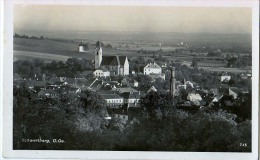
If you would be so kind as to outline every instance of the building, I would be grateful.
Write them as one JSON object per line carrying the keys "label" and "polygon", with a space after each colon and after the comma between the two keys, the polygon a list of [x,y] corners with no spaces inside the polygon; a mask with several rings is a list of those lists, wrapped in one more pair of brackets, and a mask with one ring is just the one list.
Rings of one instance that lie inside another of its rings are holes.
{"label": "building", "polygon": [[173,98],[175,94],[175,80],[176,82],[175,77],[175,68],[172,68],[171,71],[170,85],[170,93]]}
{"label": "building", "polygon": [[162,71],[162,69],[159,65],[154,62],[155,63],[150,63],[145,66],[143,70],[144,75],[148,75],[155,74],[161,75]]}
{"label": "building", "polygon": [[87,52],[88,48],[88,45],[82,41],[81,42],[78,46],[78,52]]}
{"label": "building", "polygon": [[58,94],[55,90],[49,89],[45,90],[42,90],[38,92],[38,97],[41,98],[57,98],[58,96]]}
{"label": "building", "polygon": [[105,68],[101,69],[96,69],[93,73],[94,76],[97,77],[109,77],[110,76],[110,72]]}
{"label": "building", "polygon": [[226,73],[228,72],[222,72],[220,75],[220,82],[228,82],[231,78],[231,76]]}
{"label": "building", "polygon": [[105,67],[110,73],[110,75],[129,75],[129,65],[128,58],[125,56],[103,56],[102,53],[102,47],[100,42],[99,41],[96,43],[95,56],[95,69],[100,69],[101,67],[102,71]]}
{"label": "building", "polygon": [[230,87],[229,90],[229,95],[233,97],[235,99],[237,99],[240,94],[243,95],[243,94],[247,94],[250,92],[248,90],[244,88]]}
{"label": "building", "polygon": [[124,104],[124,100],[123,97],[120,96],[116,94],[101,94],[101,96],[105,101],[106,102],[105,105],[109,107],[118,107],[123,105]]}
{"label": "building", "polygon": [[153,92],[157,92],[157,89],[153,86],[146,92],[148,93]]}
{"label": "building", "polygon": [[124,103],[127,104],[127,107],[137,107],[139,106],[139,102],[141,95],[141,93],[139,92],[125,92],[120,95],[124,98]]}
{"label": "building", "polygon": [[201,101],[202,99],[203,98],[199,95],[201,94],[195,93],[191,92],[193,93],[189,93],[187,97],[187,100],[192,101]]}

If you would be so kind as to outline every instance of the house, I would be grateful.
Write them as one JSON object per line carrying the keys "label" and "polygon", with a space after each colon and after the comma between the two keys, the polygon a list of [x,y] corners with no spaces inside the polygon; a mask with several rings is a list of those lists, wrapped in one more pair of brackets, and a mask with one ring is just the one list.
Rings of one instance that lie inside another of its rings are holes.
{"label": "house", "polygon": [[110,73],[110,75],[129,75],[129,62],[127,57],[125,56],[103,56],[102,53],[102,49],[101,44],[99,41],[96,43],[95,56],[95,69],[99,69],[102,68],[102,69],[106,68]]}
{"label": "house", "polygon": [[219,105],[222,106],[226,106],[230,107],[234,105],[234,100],[233,96],[228,95],[224,95],[220,97],[219,100]]}
{"label": "house", "polygon": [[82,41],[81,42],[78,46],[78,52],[87,52],[88,48],[88,44]]}
{"label": "house", "polygon": [[153,86],[146,92],[148,93],[153,92],[157,92],[157,89]]}
{"label": "house", "polygon": [[159,65],[154,62],[155,63],[150,63],[145,66],[143,70],[144,75],[159,74],[159,76],[162,72],[162,69]]}
{"label": "house", "polygon": [[231,76],[226,73],[228,72],[222,72],[220,75],[220,82],[228,82],[231,78]]}
{"label": "house", "polygon": [[93,81],[93,82],[89,87],[94,90],[100,90],[103,84],[104,84],[103,80],[99,80],[97,79]]}
{"label": "house", "polygon": [[138,87],[139,83],[139,82],[133,79],[130,79],[129,81],[129,85],[132,87]]}
{"label": "house", "polygon": [[109,77],[110,76],[110,72],[107,68],[103,67],[99,67],[101,68],[95,70],[93,73],[94,77]]}
{"label": "house", "polygon": [[120,86],[125,86],[138,87],[139,84],[138,81],[134,80],[136,79],[128,78],[123,78],[120,83],[122,85]]}
{"label": "house", "polygon": [[124,98],[124,103],[127,104],[127,107],[137,107],[139,106],[139,102],[141,95],[141,93],[139,92],[125,92],[120,95]]}
{"label": "house", "polygon": [[42,90],[38,92],[38,97],[41,98],[57,98],[58,96],[58,94],[55,90],[49,89],[45,90]]}
{"label": "house", "polygon": [[31,80],[27,81],[26,85],[29,89],[33,89],[37,91],[39,91],[43,89],[46,89],[47,85],[47,82],[45,81],[38,81],[34,80]]}
{"label": "house", "polygon": [[229,95],[233,97],[235,99],[237,99],[240,93],[241,94],[246,94],[250,92],[246,89],[240,89],[236,87],[230,87],[229,90]]}
{"label": "house", "polygon": [[184,77],[182,81],[176,81],[176,85],[178,90],[183,89],[187,89],[189,86],[191,88],[198,87],[195,82],[187,81],[185,79]]}
{"label": "house", "polygon": [[122,97],[117,94],[100,94],[101,96],[105,101],[105,105],[109,107],[118,107],[123,105],[124,101],[123,97]]}
{"label": "house", "polygon": [[129,120],[128,115],[127,113],[114,113],[113,116],[113,118],[118,120],[122,122],[124,124],[126,124],[128,120]]}
{"label": "house", "polygon": [[127,78],[123,78],[120,83],[122,87],[123,86],[129,86],[129,80],[128,82]]}
{"label": "house", "polygon": [[188,93],[187,98],[187,100],[192,101],[201,101],[202,99],[202,98],[199,93],[191,92],[192,93]]}

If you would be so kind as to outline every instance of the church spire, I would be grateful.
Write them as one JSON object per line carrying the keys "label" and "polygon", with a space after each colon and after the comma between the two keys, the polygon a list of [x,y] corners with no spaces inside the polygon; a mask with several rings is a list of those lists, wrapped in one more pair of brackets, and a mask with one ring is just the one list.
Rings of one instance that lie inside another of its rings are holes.
{"label": "church spire", "polygon": [[102,60],[102,46],[100,41],[98,41],[96,42],[95,55],[95,69],[101,68],[100,67]]}

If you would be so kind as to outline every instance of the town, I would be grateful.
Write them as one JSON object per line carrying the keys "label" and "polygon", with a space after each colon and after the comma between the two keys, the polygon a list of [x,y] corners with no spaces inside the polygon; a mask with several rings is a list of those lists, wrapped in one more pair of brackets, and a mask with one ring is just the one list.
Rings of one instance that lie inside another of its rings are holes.
{"label": "town", "polygon": [[252,130],[256,120],[252,117],[256,108],[253,94],[256,84],[252,61],[254,57],[255,47],[252,43],[254,35],[252,31],[252,9],[240,7],[229,8],[154,6],[118,6],[72,5],[68,6],[50,5],[35,5],[29,7],[16,5],[14,14],[13,43],[13,54],[12,77],[7,79],[13,82],[13,90],[5,93],[13,94],[12,101],[7,101],[12,107],[13,124],[12,133],[13,150],[57,150],[76,151],[80,150],[97,151],[129,151],[170,152],[249,152],[254,152],[254,144]]}
{"label": "town", "polygon": [[[207,107],[217,107],[225,105],[232,107],[235,101],[248,96],[250,91],[250,86],[235,84],[234,79],[237,81],[243,81],[240,83],[250,83],[251,79],[251,73],[229,74],[225,72],[222,72],[215,74],[216,83],[213,88],[203,87],[203,83],[183,78],[175,80],[175,73],[174,64],[169,64],[158,61],[149,62],[143,66],[138,66],[139,70],[129,70],[129,60],[127,56],[103,56],[101,42],[96,42],[95,57],[92,71],[83,71],[81,75],[76,77],[61,77],[42,74],[42,76],[35,75],[26,79],[22,77],[17,73],[14,74],[14,87],[19,87],[23,81],[37,99],[51,98],[56,99],[65,94],[72,95],[78,95],[83,91],[87,91],[96,92],[105,102],[103,106],[113,110],[118,109],[117,113],[107,114],[107,119],[116,118],[121,120],[125,123],[134,119],[129,117],[128,112],[132,108],[140,108],[140,99],[150,93],[159,91],[171,94],[174,97],[180,97],[176,104],[177,108],[188,110],[195,110]],[[200,77],[205,76],[200,73],[195,72],[193,77]],[[79,44],[79,46],[79,52],[81,49]]]}
{"label": "town", "polygon": [[[65,62],[59,61],[45,62],[39,59],[34,59],[30,61],[24,60],[19,60],[14,62],[14,74],[13,78],[14,94],[14,111],[17,107],[17,113],[26,112],[21,110],[18,106],[22,104],[35,105],[41,108],[35,108],[37,112],[45,108],[44,114],[48,110],[55,108],[59,110],[62,108],[71,115],[74,111],[82,114],[95,112],[90,117],[82,115],[76,118],[76,122],[73,125],[77,130],[89,132],[99,130],[104,125],[109,128],[116,128],[121,132],[125,132],[132,126],[142,123],[144,117],[148,117],[148,123],[160,115],[167,117],[168,112],[175,112],[173,115],[181,111],[193,115],[204,113],[231,114],[235,115],[230,120],[236,123],[244,123],[251,119],[251,72],[227,72],[223,71],[215,72],[204,70],[198,67],[200,61],[194,61],[189,65],[172,61],[168,61],[163,58],[157,58],[145,60],[143,57],[132,58],[122,55],[102,55],[105,48],[102,42],[96,41],[94,53],[85,50],[86,47],[82,48],[82,41],[78,47],[78,52],[82,54],[94,54],[94,59],[70,58]],[[83,111],[76,111],[82,107],[88,110]],[[40,117],[46,115],[38,113]],[[99,116],[99,120],[95,116]],[[101,122],[97,123],[101,118]]]}

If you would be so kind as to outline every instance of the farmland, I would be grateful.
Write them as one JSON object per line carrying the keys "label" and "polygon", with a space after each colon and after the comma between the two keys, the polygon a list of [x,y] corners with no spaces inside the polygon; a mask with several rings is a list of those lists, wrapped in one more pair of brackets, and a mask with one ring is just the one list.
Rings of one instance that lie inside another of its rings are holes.
{"label": "farmland", "polygon": [[[221,49],[226,50],[234,48],[238,49],[237,46],[239,46],[250,50],[250,45],[248,42],[247,38],[240,41],[235,36],[226,36],[222,37],[218,35],[215,37],[200,35],[197,37],[184,35],[182,38],[180,35],[172,36],[167,35],[163,36],[150,35],[146,34],[142,36],[137,34],[122,36],[122,34],[118,34],[107,33],[103,35],[97,34],[88,34],[87,39],[81,38],[73,39],[73,35],[68,38],[50,38],[40,39],[20,38],[14,37],[14,60],[25,59],[40,58],[46,61],[56,60],[57,61],[65,61],[70,57],[89,59],[94,60],[95,42],[100,39],[103,44],[103,55],[124,55],[131,59],[139,57],[144,57],[146,61],[147,59],[154,61],[158,56],[167,61],[181,63],[190,66],[194,59],[198,61],[198,67],[201,68],[212,71],[226,71],[243,72],[243,69],[226,68],[227,62],[222,55],[213,56],[203,55],[194,55],[191,50],[199,48],[203,50],[202,48],[213,49]],[[82,41],[88,43],[89,52],[79,53],[78,50],[78,44]],[[180,45],[181,40],[187,40],[183,42],[186,45]],[[96,35],[96,38],[90,38],[95,35]],[[119,37],[116,40],[116,34]],[[223,41],[218,40],[223,38]],[[232,54],[236,54],[234,51]],[[250,70],[249,68],[244,70]],[[146,38],[149,40],[144,40]]]}

